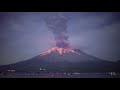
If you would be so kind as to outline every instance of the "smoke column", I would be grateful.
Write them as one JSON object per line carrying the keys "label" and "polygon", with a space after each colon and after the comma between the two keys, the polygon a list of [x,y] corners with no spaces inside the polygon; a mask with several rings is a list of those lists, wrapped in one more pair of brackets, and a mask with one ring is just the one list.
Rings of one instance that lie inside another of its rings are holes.
{"label": "smoke column", "polygon": [[56,43],[56,47],[63,48],[70,48],[68,40],[69,36],[68,35],[67,28],[67,24],[68,18],[63,15],[59,13],[55,14],[57,15],[50,16],[45,19],[45,21],[48,27],[53,33]]}

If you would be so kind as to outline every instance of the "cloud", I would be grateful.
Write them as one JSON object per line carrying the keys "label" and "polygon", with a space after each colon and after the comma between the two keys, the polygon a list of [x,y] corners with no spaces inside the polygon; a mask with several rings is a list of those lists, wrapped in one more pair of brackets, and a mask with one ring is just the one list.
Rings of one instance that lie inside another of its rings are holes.
{"label": "cloud", "polygon": [[[79,39],[77,36],[73,39],[77,41],[75,43],[77,44],[78,48],[80,48],[86,52],[88,53],[104,59],[109,60],[118,60],[120,57],[119,58],[120,54],[120,48],[119,50],[120,42],[119,40],[120,36],[120,29],[119,31],[120,27],[120,23],[114,23],[116,24],[112,24],[107,26],[103,28],[101,28],[98,30],[93,30],[92,32],[92,30],[85,32],[82,33],[79,37]],[[83,48],[80,46],[84,46],[84,48]],[[78,42],[80,43],[77,43]]]}

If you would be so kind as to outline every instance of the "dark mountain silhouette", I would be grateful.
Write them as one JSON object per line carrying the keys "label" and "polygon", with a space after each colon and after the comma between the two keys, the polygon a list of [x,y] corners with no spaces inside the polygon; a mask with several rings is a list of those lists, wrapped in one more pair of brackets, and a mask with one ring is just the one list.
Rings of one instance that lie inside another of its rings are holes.
{"label": "dark mountain silhouette", "polygon": [[73,72],[77,71],[82,72],[120,72],[120,61],[116,62],[109,61],[100,59],[96,57],[89,55],[80,50],[76,49],[73,50],[80,53],[80,55],[73,53],[64,54],[60,55],[56,52],[58,51],[54,51],[48,55],[42,56],[39,55],[31,59],[12,64],[0,66],[0,71],[2,71],[12,69],[16,70],[16,72],[40,72],[40,68],[44,68],[46,70],[43,72]]}

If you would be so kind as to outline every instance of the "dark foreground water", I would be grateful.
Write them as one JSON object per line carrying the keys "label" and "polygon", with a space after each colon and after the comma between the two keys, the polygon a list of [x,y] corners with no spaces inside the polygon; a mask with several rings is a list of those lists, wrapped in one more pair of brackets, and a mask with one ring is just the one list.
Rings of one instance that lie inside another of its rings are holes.
{"label": "dark foreground water", "polygon": [[42,74],[38,73],[18,73],[4,74],[0,74],[0,78],[120,78],[120,73],[110,72],[106,73],[40,73]]}

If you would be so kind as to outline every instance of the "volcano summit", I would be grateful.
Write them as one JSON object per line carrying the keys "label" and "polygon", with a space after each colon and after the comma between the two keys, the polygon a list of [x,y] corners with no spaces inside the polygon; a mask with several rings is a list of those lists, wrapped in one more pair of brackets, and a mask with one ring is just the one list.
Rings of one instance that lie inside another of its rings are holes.
{"label": "volcano summit", "polygon": [[80,53],[75,51],[76,50],[73,50],[69,48],[64,48],[54,47],[49,50],[45,52],[40,54],[42,56],[47,55],[55,51],[56,51],[60,54],[59,55],[71,53],[75,53],[79,55],[80,55]]}

